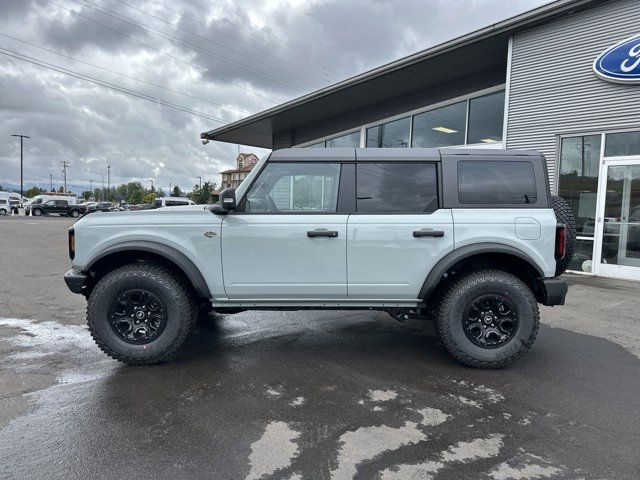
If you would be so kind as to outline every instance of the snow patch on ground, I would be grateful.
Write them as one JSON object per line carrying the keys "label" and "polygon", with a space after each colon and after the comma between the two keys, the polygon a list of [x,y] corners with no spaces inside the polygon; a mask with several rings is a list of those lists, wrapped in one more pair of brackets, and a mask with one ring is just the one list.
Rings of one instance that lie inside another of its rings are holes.
{"label": "snow patch on ground", "polygon": [[476,408],[482,409],[483,407],[482,403],[479,402],[475,400],[472,400],[468,398],[461,395],[455,396],[457,395],[450,394],[451,397],[455,398],[461,403],[468,406],[472,406]]}
{"label": "snow patch on ground", "polygon": [[419,430],[417,424],[412,422],[406,422],[404,426],[397,428],[384,425],[380,426],[362,427],[354,431],[349,431],[340,436],[339,442],[341,446],[338,456],[338,467],[331,472],[331,478],[337,480],[353,478],[357,471],[357,466],[364,461],[372,459],[386,451],[396,450],[403,446],[417,443],[426,440],[426,435]]}
{"label": "snow patch on ground", "polygon": [[301,434],[297,431],[292,429],[287,423],[280,421],[271,421],[266,427],[262,437],[251,445],[251,453],[249,457],[251,468],[246,480],[256,480],[260,478],[264,475],[270,475],[278,470],[290,466],[292,460],[298,453],[298,446],[295,441]]}
{"label": "snow patch on ground", "polygon": [[381,480],[430,480],[433,478],[433,474],[437,473],[445,464],[438,462],[424,462],[424,463],[413,465],[400,465],[396,472],[389,469],[385,470],[381,473]]}
{"label": "snow patch on ground", "polygon": [[290,403],[291,406],[300,406],[304,404],[305,402],[305,398],[301,396],[292,400]]}
{"label": "snow patch on ground", "polygon": [[371,401],[378,402],[383,402],[393,400],[398,396],[396,391],[392,390],[369,390],[368,395]]}
{"label": "snow patch on ground", "polygon": [[548,465],[544,466],[535,464],[528,464],[514,467],[509,465],[507,462],[503,462],[488,474],[495,480],[529,480],[543,478],[549,478],[562,472],[561,469]]}
{"label": "snow patch on ground", "polygon": [[427,407],[423,409],[416,411],[424,417],[420,423],[425,426],[436,426],[442,424],[451,416],[444,413],[439,409]]}
{"label": "snow patch on ground", "polygon": [[472,440],[468,442],[459,442],[452,446],[446,451],[442,452],[441,457],[444,462],[463,462],[494,457],[498,455],[503,445],[503,434],[492,434],[485,438],[480,438]]}
{"label": "snow patch on ground", "polygon": [[505,400],[505,398],[502,394],[495,390],[490,388],[483,385],[480,385],[474,388],[474,392],[485,398],[483,399],[486,401],[495,404]]}

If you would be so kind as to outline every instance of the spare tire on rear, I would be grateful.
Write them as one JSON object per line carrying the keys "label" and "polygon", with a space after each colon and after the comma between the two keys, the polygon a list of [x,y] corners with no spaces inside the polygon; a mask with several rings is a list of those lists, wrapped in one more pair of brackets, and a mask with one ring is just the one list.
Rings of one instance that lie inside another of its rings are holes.
{"label": "spare tire on rear", "polygon": [[558,196],[551,196],[551,203],[558,223],[566,225],[567,231],[565,253],[564,257],[556,261],[556,276],[563,274],[567,269],[573,257],[576,241],[576,225],[574,216],[571,208],[565,200]]}

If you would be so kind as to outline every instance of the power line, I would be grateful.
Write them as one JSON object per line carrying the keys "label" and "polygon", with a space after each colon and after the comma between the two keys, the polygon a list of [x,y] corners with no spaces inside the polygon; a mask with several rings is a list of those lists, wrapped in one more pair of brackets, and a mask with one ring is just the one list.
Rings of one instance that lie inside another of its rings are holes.
{"label": "power line", "polygon": [[117,75],[137,81],[160,89],[188,97],[214,105],[216,105],[227,109],[234,110],[240,113],[246,114],[251,113],[245,110],[240,109],[208,100],[200,97],[166,87],[116,71],[85,61],[63,53],[47,48],[43,46],[20,39],[4,33],[0,32],[0,36],[2,36],[43,50],[81,63]]}
{"label": "power line", "polygon": [[150,101],[194,115],[224,124],[228,121],[172,103],[161,99],[114,84],[62,67],[7,49],[0,47],[0,53],[10,57],[64,74],[126,94],[139,98]]}
{"label": "power line", "polygon": [[[287,42],[271,32],[267,30],[265,33],[286,46],[306,60],[308,60],[307,53],[304,52],[294,47]],[[256,35],[252,31],[245,28],[243,26],[233,22],[226,18],[222,19],[239,29],[247,32],[252,35]],[[208,9],[193,0],[185,0],[201,9],[215,15],[215,12]],[[240,18],[251,23],[251,19],[244,15],[240,14],[237,10],[233,10],[233,13]],[[317,64],[328,73],[336,77],[327,67],[321,64]],[[215,1],[226,9],[230,6],[220,0]]]}
{"label": "power line", "polygon": [[151,26],[94,3],[89,0],[71,0],[76,3],[90,9],[119,20],[141,28],[155,35],[178,44],[186,45],[190,48],[200,52],[205,55],[217,60],[222,61],[253,74],[258,75],[266,79],[301,92],[305,92],[304,88],[294,84],[269,75],[259,70],[249,67],[230,58],[202,47],[198,45],[157,29]]}
{"label": "power line", "polygon": [[[161,17],[125,2],[124,0],[113,0],[145,15],[149,16],[175,28],[185,32],[193,36],[210,43],[216,46],[248,59],[252,62],[266,67],[272,69],[272,65],[270,65],[232,48],[201,35],[171,22]],[[287,74],[288,77],[304,82],[314,88],[316,86],[303,77]],[[94,4],[88,0],[82,0],[88,3]],[[298,70],[302,70],[294,65],[293,65]],[[103,8],[108,11],[109,10],[101,6]]]}
{"label": "power line", "polygon": [[158,52],[176,61],[201,71],[208,73],[214,77],[219,78],[229,84],[244,90],[253,95],[258,96],[273,103],[278,103],[277,101],[261,94],[237,83],[229,81],[217,75],[211,73],[205,68],[183,60],[167,52],[165,52],[147,43],[137,39],[118,30],[105,25],[98,21],[84,15],[69,8],[63,6],[51,0],[47,0],[52,4],[69,12],[87,20],[115,33],[131,40],[148,48]]}
{"label": "power line", "polygon": [[[215,29],[222,35],[231,38],[235,37],[205,22],[204,22],[166,6],[160,2],[155,2],[155,4],[164,9],[192,22],[203,26],[209,29]],[[263,53],[295,68],[301,68],[298,64],[294,63],[276,55],[272,52],[266,49],[262,49],[257,47],[252,47],[257,51]],[[333,81],[323,67],[309,61],[304,57],[303,57],[309,65],[315,68],[320,73],[327,78],[328,81]],[[264,39],[259,38],[259,40],[269,45],[273,45]],[[258,38],[253,31],[246,30],[252,35]],[[242,39],[238,36],[235,36],[236,39]],[[312,74],[314,72],[308,72]]]}

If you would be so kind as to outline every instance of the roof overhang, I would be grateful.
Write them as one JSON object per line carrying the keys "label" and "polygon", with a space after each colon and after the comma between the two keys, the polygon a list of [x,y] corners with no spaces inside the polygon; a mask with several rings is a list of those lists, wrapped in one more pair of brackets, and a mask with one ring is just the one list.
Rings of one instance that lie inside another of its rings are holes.
{"label": "roof overhang", "polygon": [[[495,77],[486,73],[506,70],[508,39],[513,33],[534,27],[607,1],[603,0],[559,0],[551,3],[376,68],[235,122],[201,134],[202,139],[242,144],[273,149],[273,139],[275,134],[303,129],[311,124],[324,123],[330,125],[332,119],[344,118],[340,131],[365,123],[367,108],[401,98],[410,98],[421,91],[470,79]],[[316,131],[316,139],[323,136],[321,131]],[[350,126],[348,118],[351,113],[352,118]],[[352,115],[357,110],[362,115]]]}

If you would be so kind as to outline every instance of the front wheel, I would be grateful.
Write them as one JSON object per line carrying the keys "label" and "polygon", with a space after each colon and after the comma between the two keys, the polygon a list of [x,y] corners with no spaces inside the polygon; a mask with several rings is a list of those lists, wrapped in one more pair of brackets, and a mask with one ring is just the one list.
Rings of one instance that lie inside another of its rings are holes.
{"label": "front wheel", "polygon": [[78,218],[80,214],[79,210],[75,209],[74,210],[70,210],[72,211],[68,214],[73,218]]}
{"label": "front wheel", "polygon": [[503,368],[512,364],[526,353],[535,340],[539,327],[539,311],[536,299],[526,284],[514,275],[498,270],[484,270],[463,275],[451,285],[444,295],[437,311],[436,325],[438,333],[447,350],[458,360],[465,365],[476,368]]}
{"label": "front wheel", "polygon": [[42,215],[42,211],[39,209],[33,209],[32,211],[32,215],[35,216],[40,216]]}
{"label": "front wheel", "polygon": [[96,285],[89,298],[87,308],[87,319],[90,332],[96,343],[106,354],[119,361],[133,365],[154,364],[171,358],[181,346],[197,321],[198,309],[195,296],[182,277],[176,272],[162,266],[150,264],[129,264],[121,267],[104,276]]}
{"label": "front wheel", "polygon": [[7,211],[6,209],[0,208],[0,216],[4,216],[7,215]]}

